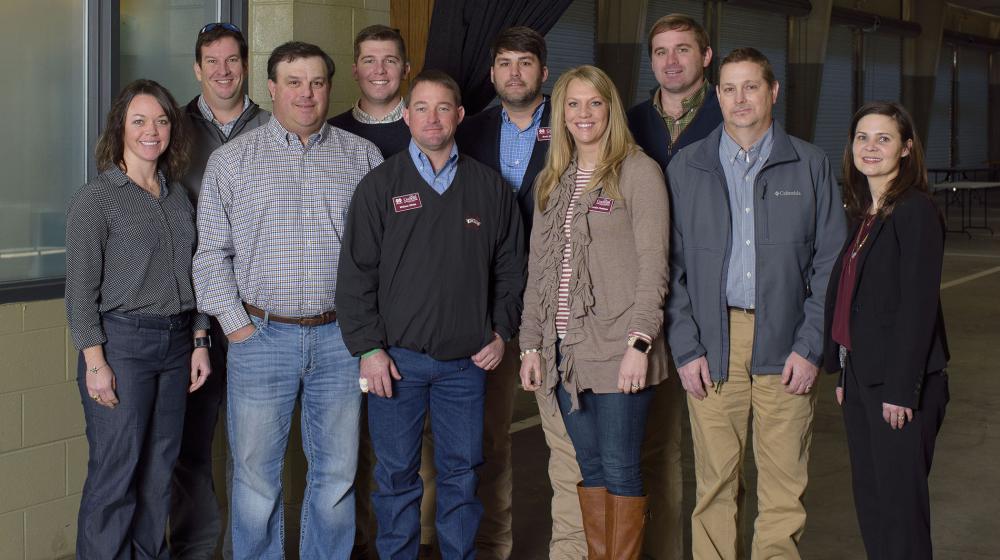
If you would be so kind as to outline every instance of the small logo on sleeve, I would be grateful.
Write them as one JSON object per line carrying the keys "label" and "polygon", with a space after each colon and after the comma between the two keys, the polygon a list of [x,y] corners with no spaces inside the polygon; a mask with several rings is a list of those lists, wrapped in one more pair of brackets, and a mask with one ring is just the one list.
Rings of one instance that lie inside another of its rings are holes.
{"label": "small logo on sleeve", "polygon": [[610,214],[614,205],[614,199],[607,197],[598,197],[587,211],[605,214]]}
{"label": "small logo on sleeve", "polygon": [[404,212],[421,208],[422,206],[421,199],[419,193],[412,193],[409,194],[393,197],[392,202],[396,213]]}
{"label": "small logo on sleeve", "polygon": [[481,225],[481,221],[478,215],[467,215],[464,219],[464,225],[467,229],[471,229],[478,230]]}
{"label": "small logo on sleeve", "polygon": [[536,140],[539,141],[550,141],[552,133],[550,127],[539,127],[537,131]]}

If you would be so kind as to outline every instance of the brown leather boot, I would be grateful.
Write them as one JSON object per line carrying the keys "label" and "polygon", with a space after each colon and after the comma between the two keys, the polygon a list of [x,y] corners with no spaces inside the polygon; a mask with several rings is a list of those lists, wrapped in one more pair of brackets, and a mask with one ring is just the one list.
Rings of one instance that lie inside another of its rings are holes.
{"label": "brown leather boot", "polygon": [[607,494],[606,503],[606,552],[608,560],[639,560],[641,552],[646,521],[647,497],[624,497],[611,494]]}
{"label": "brown leather boot", "polygon": [[607,492],[605,487],[584,487],[578,484],[577,489],[581,510],[588,551],[588,560],[609,560],[606,551],[606,527],[605,523],[606,517],[605,511]]}

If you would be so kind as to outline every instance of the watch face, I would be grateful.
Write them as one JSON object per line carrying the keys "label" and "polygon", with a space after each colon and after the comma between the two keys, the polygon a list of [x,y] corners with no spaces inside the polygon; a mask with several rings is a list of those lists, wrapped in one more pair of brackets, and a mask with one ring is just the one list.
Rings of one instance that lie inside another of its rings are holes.
{"label": "watch face", "polygon": [[631,346],[637,350],[644,353],[648,352],[650,345],[648,342],[640,338],[636,338]]}

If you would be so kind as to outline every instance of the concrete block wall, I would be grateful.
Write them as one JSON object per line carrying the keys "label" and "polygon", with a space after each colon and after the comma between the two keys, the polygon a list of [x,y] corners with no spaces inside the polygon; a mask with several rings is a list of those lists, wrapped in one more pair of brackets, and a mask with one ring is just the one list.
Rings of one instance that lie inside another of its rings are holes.
{"label": "concrete block wall", "polygon": [[250,60],[250,74],[249,91],[252,98],[263,107],[270,110],[271,104],[267,86],[266,62],[273,48],[286,41],[297,40],[317,44],[334,59],[336,70],[332,83],[329,115],[335,115],[351,107],[357,98],[357,87],[351,76],[351,65],[353,61],[353,40],[358,31],[371,24],[389,24],[389,0],[251,0],[249,8]]}
{"label": "concrete block wall", "polygon": [[63,299],[0,305],[0,560],[47,559],[72,557],[76,535],[76,517],[86,472],[88,454],[80,396],[76,384],[76,353],[69,339]]}

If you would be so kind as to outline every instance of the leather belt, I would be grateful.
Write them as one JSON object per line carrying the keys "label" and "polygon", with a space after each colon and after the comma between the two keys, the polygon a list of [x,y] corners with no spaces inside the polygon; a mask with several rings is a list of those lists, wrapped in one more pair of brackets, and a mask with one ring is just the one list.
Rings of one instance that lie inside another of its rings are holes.
{"label": "leather belt", "polygon": [[337,318],[335,310],[328,311],[316,316],[304,317],[286,317],[268,313],[263,310],[245,302],[242,303],[247,313],[253,316],[270,321],[286,324],[291,324],[310,327],[323,325],[335,322]]}
{"label": "leather belt", "polygon": [[741,312],[745,314],[754,315],[756,310],[752,308],[744,308],[732,306],[727,307],[730,311]]}

